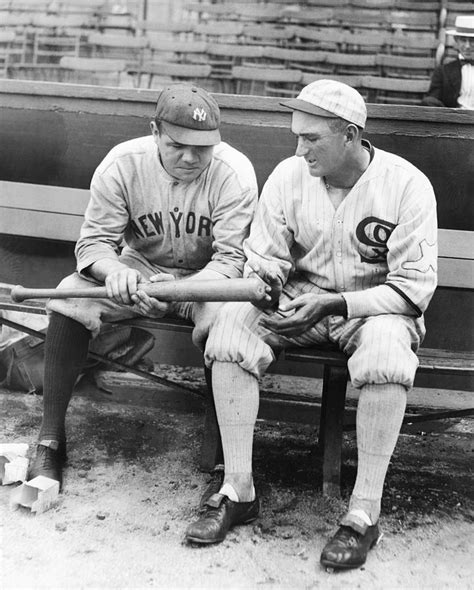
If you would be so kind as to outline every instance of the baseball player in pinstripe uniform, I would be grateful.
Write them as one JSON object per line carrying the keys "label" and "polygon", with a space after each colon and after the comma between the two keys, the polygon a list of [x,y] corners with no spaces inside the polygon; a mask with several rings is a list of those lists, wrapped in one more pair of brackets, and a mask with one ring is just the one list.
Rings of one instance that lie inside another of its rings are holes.
{"label": "baseball player in pinstripe uniform", "polygon": [[252,437],[258,409],[258,381],[278,352],[287,347],[332,343],[348,354],[351,381],[360,391],[357,418],[358,472],[348,509],[336,533],[323,550],[321,563],[336,568],[358,567],[365,562],[368,551],[380,537],[378,522],[384,477],[398,436],[406,404],[407,391],[411,388],[417,367],[416,351],[424,335],[423,315],[436,287],[437,235],[436,203],[433,189],[425,175],[404,159],[374,147],[361,136],[366,122],[366,105],[358,92],[347,85],[323,79],[307,85],[296,98],[281,103],[293,110],[291,128],[297,139],[296,155],[281,162],[269,177],[263,189],[250,235],[244,244],[247,275],[257,275],[272,288],[263,305],[228,303],[223,307],[206,343],[205,359],[212,368],[213,389],[224,451],[225,473],[222,490],[210,497],[201,518],[187,528],[187,540],[197,543],[221,542],[231,526],[256,519],[260,506],[252,480]]}
{"label": "baseball player in pinstripe uniform", "polygon": [[243,241],[248,235],[257,199],[257,182],[253,167],[247,157],[221,140],[219,131],[220,117],[219,108],[214,98],[201,88],[180,84],[165,88],[159,95],[150,136],[130,140],[113,148],[94,172],[91,184],[91,197],[76,248],[77,272],[61,281],[59,288],[83,287],[105,282],[109,299],[77,299],[51,300],[48,305],[50,319],[45,348],[44,410],[36,456],[28,478],[43,475],[62,482],[62,469],[65,459],[65,415],[74,384],[86,360],[90,342],[96,347],[104,323],[139,316],[161,317],[167,315],[189,319],[194,322],[193,341],[201,348],[220,303],[166,303],[150,297],[139,286],[144,281],[240,278],[244,267]]}

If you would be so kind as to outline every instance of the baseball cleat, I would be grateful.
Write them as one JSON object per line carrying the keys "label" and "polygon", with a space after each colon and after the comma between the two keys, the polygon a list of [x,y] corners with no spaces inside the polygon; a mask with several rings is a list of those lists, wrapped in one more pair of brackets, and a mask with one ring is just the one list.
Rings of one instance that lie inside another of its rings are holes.
{"label": "baseball cleat", "polygon": [[217,493],[209,498],[205,504],[202,516],[188,527],[185,535],[187,541],[202,544],[209,544],[221,542],[225,539],[228,531],[234,526],[238,524],[246,524],[252,522],[258,517],[259,509],[259,501],[257,497],[252,502],[234,502],[224,495]]}
{"label": "baseball cleat", "polygon": [[62,472],[67,460],[66,451],[66,443],[64,442],[59,444],[57,451],[50,446],[38,444],[36,450],[36,455],[30,468],[28,475],[28,481],[40,475],[59,482],[61,490],[62,484]]}
{"label": "baseball cleat", "polygon": [[369,550],[379,542],[382,536],[377,524],[367,527],[365,534],[360,533],[348,526],[341,526],[332,538],[323,549],[320,560],[321,564],[330,570],[339,569],[348,569],[360,567],[365,563]]}

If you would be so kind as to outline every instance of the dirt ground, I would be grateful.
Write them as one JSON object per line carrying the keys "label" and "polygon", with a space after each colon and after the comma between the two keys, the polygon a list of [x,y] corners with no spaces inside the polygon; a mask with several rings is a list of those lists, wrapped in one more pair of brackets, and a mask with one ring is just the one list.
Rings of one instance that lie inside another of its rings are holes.
{"label": "dirt ground", "polygon": [[[434,428],[419,427],[401,435],[386,481],[381,524],[384,536],[378,547],[371,551],[365,567],[342,573],[328,573],[319,566],[319,554],[343,510],[355,478],[356,452],[354,433],[345,434],[342,500],[327,500],[320,493],[321,469],[315,444],[316,428],[308,425],[259,421],[255,438],[254,461],[256,484],[262,503],[261,517],[253,524],[234,529],[222,544],[201,548],[183,543],[185,527],[196,517],[198,499],[210,476],[197,469],[202,427],[202,406],[198,399],[186,404],[153,403],[147,394],[132,396],[133,403],[125,396],[103,394],[89,383],[78,388],[68,415],[69,466],[65,474],[64,490],[55,506],[40,516],[8,508],[12,486],[0,486],[1,544],[1,588],[41,589],[165,588],[170,589],[307,589],[320,588],[409,589],[474,588],[472,467],[474,419],[445,419]],[[0,414],[3,426],[0,442],[34,442],[41,417],[42,396],[0,391]]]}

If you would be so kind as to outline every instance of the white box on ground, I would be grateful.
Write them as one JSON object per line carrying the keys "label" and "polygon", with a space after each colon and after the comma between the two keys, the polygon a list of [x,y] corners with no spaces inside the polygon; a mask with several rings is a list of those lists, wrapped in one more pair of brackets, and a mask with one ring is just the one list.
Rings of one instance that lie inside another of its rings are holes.
{"label": "white box on ground", "polygon": [[2,485],[6,485],[18,482],[22,482],[26,480],[28,467],[28,460],[26,456],[28,449],[28,443],[0,443],[0,481]]}
{"label": "white box on ground", "polygon": [[24,483],[12,491],[10,502],[10,506],[15,509],[21,506],[29,509],[37,514],[41,513],[49,509],[56,502],[59,492],[59,482],[43,476],[38,476],[28,482]]}

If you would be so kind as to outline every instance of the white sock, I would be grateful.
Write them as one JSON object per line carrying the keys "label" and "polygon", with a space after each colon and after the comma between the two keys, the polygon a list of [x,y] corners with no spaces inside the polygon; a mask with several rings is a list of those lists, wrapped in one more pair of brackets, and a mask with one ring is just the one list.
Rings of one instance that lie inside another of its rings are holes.
{"label": "white sock", "polygon": [[[221,494],[227,496],[231,500],[235,502],[239,502],[241,501],[239,496],[233,485],[229,483],[224,483],[219,492]],[[255,498],[255,489],[252,483],[251,489],[252,487],[251,492],[248,498],[243,501],[253,501]]]}
{"label": "white sock", "polygon": [[258,380],[252,375],[243,369],[236,363],[214,361],[212,368],[212,384],[217,416],[223,445],[225,469],[226,474],[252,474],[252,456],[254,428],[257,417],[259,401],[259,391]]}
{"label": "white sock", "polygon": [[358,464],[356,481],[352,494],[349,507],[349,513],[356,511],[363,511],[369,518],[372,524],[376,523],[379,517],[382,493],[386,474],[399,434],[405,410],[407,394],[404,386],[397,384],[367,384],[361,390],[357,412],[357,430]]}

